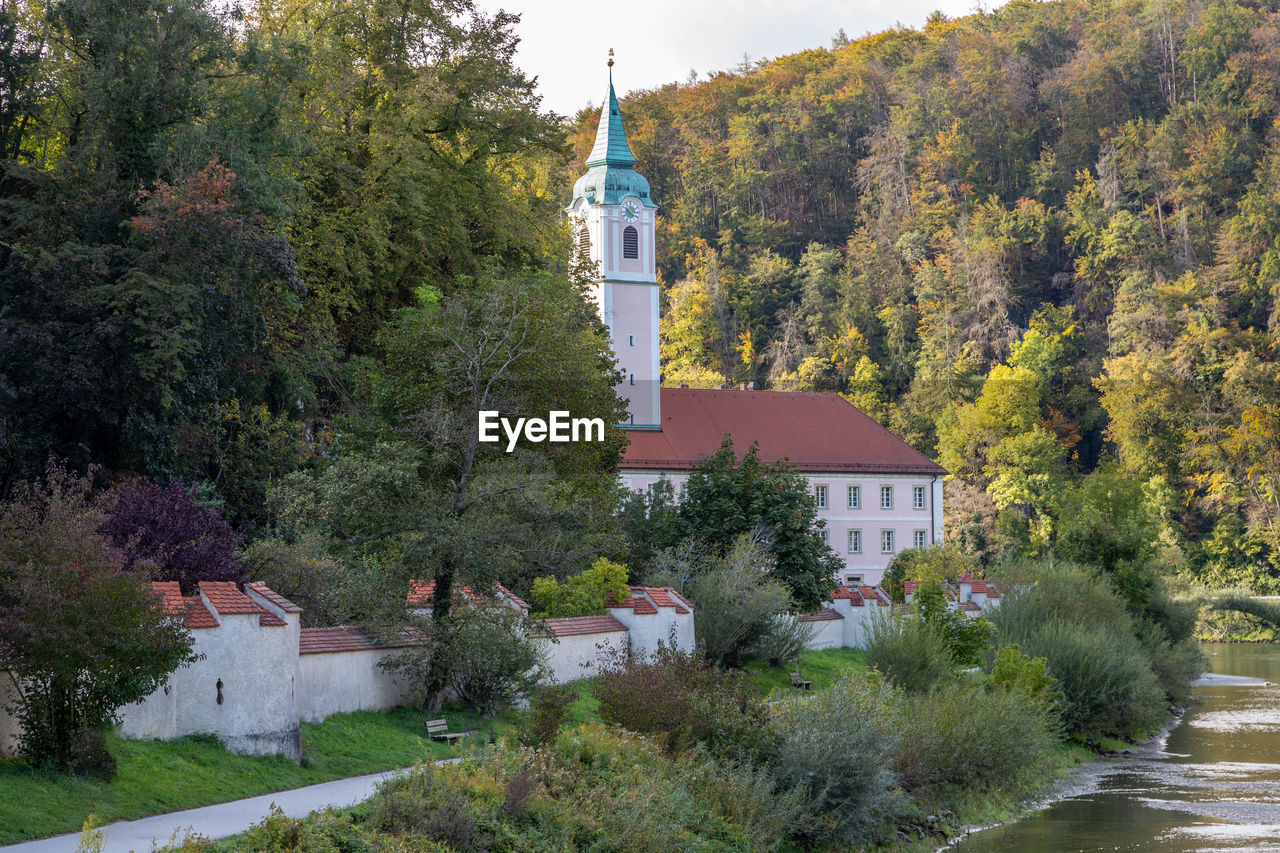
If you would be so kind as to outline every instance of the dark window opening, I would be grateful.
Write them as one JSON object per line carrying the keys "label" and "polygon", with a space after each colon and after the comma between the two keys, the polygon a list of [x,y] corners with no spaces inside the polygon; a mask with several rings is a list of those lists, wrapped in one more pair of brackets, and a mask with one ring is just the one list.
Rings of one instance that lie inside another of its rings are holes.
{"label": "dark window opening", "polygon": [[638,231],[632,226],[627,226],[623,232],[623,259],[638,259]]}
{"label": "dark window opening", "polygon": [[217,693],[216,698],[216,704],[220,705],[223,704],[223,683],[220,678],[216,683],[216,689]]}

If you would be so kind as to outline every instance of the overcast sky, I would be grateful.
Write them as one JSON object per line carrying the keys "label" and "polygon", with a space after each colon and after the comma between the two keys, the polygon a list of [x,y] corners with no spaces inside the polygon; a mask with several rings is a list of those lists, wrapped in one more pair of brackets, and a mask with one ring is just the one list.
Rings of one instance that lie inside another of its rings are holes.
{"label": "overcast sky", "polygon": [[811,48],[828,46],[841,27],[852,38],[900,24],[919,29],[934,9],[953,17],[973,12],[976,0],[689,0],[477,0],[478,6],[489,14],[501,8],[523,15],[518,30],[522,40],[516,60],[519,68],[538,78],[544,109],[570,115],[589,103],[598,105],[604,96],[607,52],[611,46],[616,52],[615,83],[620,93],[688,79],[691,67],[705,80],[707,73],[734,68],[746,52],[753,60],[776,57]]}

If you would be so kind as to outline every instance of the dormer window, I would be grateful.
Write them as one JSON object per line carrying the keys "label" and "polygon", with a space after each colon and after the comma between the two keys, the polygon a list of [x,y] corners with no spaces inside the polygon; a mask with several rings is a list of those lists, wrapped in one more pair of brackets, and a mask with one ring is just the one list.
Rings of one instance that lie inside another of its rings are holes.
{"label": "dormer window", "polygon": [[635,227],[631,226],[626,226],[623,231],[622,239],[624,259],[638,259],[638,233]]}

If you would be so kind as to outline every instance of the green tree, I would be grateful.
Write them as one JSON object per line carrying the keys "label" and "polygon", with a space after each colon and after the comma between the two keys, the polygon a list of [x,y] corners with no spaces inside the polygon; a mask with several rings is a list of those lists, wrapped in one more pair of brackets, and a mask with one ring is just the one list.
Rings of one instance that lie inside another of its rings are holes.
{"label": "green tree", "polygon": [[[477,424],[480,410],[525,416],[562,410],[619,424],[624,409],[613,391],[616,375],[604,332],[577,286],[549,275],[526,272],[509,276],[491,272],[456,287],[452,296],[401,311],[380,337],[386,360],[363,362],[359,396],[348,420],[350,427],[330,463],[315,476],[295,474],[282,494],[285,516],[300,528],[316,529],[332,537],[335,548],[370,566],[368,585],[379,593],[363,616],[377,630],[396,630],[407,621],[444,638],[451,630],[450,616],[456,587],[465,583],[485,589],[500,577],[520,589],[528,589],[530,576],[564,571],[611,547],[616,533],[617,486],[614,472],[622,438],[612,426],[600,442],[534,443],[522,440],[508,453],[504,443],[481,443]],[[431,656],[422,685],[430,706],[438,709],[454,663],[444,651]],[[428,624],[404,610],[405,596],[411,579],[435,579],[435,592]]]}
{"label": "green tree", "polygon": [[534,579],[531,591],[531,598],[544,609],[537,616],[558,617],[567,617],[604,614],[606,602],[625,600],[629,595],[627,567],[602,557],[580,573],[567,577],[562,584],[553,575]]}
{"label": "green tree", "polygon": [[0,507],[0,666],[12,673],[18,695],[10,709],[23,728],[19,747],[32,764],[50,764],[62,770],[89,769],[102,730],[116,723],[118,708],[142,699],[162,686],[173,670],[194,660],[191,637],[182,626],[183,614],[163,610],[148,581],[124,570],[125,556],[97,532],[106,518],[89,498],[89,482],[51,464],[44,482],[19,485],[12,500]]}
{"label": "green tree", "polygon": [[739,460],[730,435],[725,437],[716,453],[690,471],[676,516],[664,535],[667,543],[676,544],[687,539],[701,541],[717,553],[726,554],[740,535],[761,531],[775,560],[772,576],[787,586],[797,607],[806,612],[817,609],[834,588],[834,575],[844,565],[823,539],[807,479],[781,463],[772,465],[760,460],[758,448],[753,445]]}

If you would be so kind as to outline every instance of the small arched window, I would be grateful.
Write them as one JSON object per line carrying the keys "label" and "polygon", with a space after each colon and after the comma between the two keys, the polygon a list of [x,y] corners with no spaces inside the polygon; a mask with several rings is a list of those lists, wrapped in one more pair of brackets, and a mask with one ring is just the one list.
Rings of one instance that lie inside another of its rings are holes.
{"label": "small arched window", "polygon": [[578,248],[580,252],[589,254],[590,250],[590,236],[587,224],[582,224],[577,233],[577,238]]}
{"label": "small arched window", "polygon": [[635,227],[631,226],[626,226],[623,231],[623,259],[638,259],[638,233]]}

